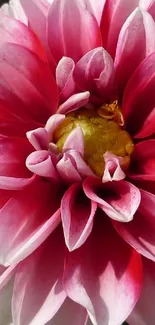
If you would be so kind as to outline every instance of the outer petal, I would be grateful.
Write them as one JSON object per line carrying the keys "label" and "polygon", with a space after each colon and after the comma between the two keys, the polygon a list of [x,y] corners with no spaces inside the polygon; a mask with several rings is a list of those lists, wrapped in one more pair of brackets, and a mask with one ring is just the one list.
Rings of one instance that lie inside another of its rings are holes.
{"label": "outer petal", "polygon": [[89,198],[98,204],[101,209],[111,218],[123,222],[127,222],[132,220],[135,213],[139,206],[140,202],[140,193],[138,189],[133,185],[125,181],[102,183],[97,179],[89,177],[83,182],[83,187],[84,191],[88,198]]}
{"label": "outer petal", "polygon": [[72,324],[74,318],[74,325],[85,325],[85,321],[87,316],[86,310],[78,304],[74,302],[69,298],[67,297],[64,302],[63,304],[52,320],[47,323],[46,325],[68,325]]}
{"label": "outer petal", "polygon": [[141,190],[141,202],[139,208],[136,213],[132,222],[125,224],[114,222],[114,224],[117,230],[122,237],[133,247],[141,254],[154,261],[155,261],[155,195],[152,194],[148,192]]}
{"label": "outer petal", "polygon": [[132,157],[132,163],[130,167],[131,169],[129,173],[129,177],[134,180],[143,180],[154,181],[155,179],[155,141],[153,138],[152,140],[148,140],[140,142],[139,143],[135,145],[135,148]]}
{"label": "outer petal", "polygon": [[37,54],[43,61],[47,61],[46,55],[44,50],[39,40],[30,28],[21,22],[19,21],[6,16],[5,16],[1,19],[0,24],[0,36],[1,42],[7,42],[21,45],[29,49],[33,52]]}
{"label": "outer petal", "polygon": [[89,11],[90,12],[95,16],[99,25],[100,25],[100,21],[101,19],[102,13],[106,0],[101,0],[97,1],[93,0],[84,0],[85,3]]}
{"label": "outer petal", "polygon": [[[63,56],[67,56],[72,58],[75,62],[79,60],[84,54],[93,48],[100,46],[101,42],[100,37],[99,28],[96,20],[89,12],[82,1],[73,0],[54,0],[51,6],[48,18],[48,41],[51,52],[56,62],[58,62]],[[73,16],[74,18],[74,24],[73,21]]]}
{"label": "outer petal", "polygon": [[21,5],[20,0],[10,0],[9,3],[10,4],[4,4],[0,10],[0,16],[2,16],[2,17],[6,15],[21,21],[22,22],[26,25],[28,25],[28,19]]}
{"label": "outer petal", "polygon": [[[51,185],[46,182],[39,181],[22,191],[13,193],[10,199],[0,211],[0,263],[5,265],[14,264],[26,257],[31,253],[44,241],[60,222],[60,213],[58,209],[59,207],[61,197],[55,186],[55,191],[52,191]],[[8,237],[6,242],[6,232]]]}
{"label": "outer petal", "polygon": [[32,29],[39,38],[44,46],[47,47],[46,34],[46,20],[49,9],[49,5],[47,1],[45,0],[31,0],[31,2],[30,2],[26,0],[19,0],[26,15],[28,19],[29,24]]}
{"label": "outer petal", "polygon": [[121,29],[126,20],[133,10],[138,6],[139,0],[126,1],[122,0],[106,0],[105,3],[104,10],[102,15],[101,24],[101,30],[102,36],[103,46],[112,56],[114,59],[115,54],[118,37]]}
{"label": "outer petal", "polygon": [[79,249],[72,253],[68,253],[65,272],[64,281],[65,289],[69,297],[86,308],[91,319],[94,325],[106,325],[121,324],[130,313],[139,297],[141,286],[141,271],[142,273],[140,256],[126,244],[121,239],[114,230],[105,215],[102,216],[98,215],[96,224],[91,235],[85,244]]}
{"label": "outer petal", "polygon": [[19,266],[15,280],[12,309],[14,322],[17,325],[43,325],[53,317],[60,307],[66,296],[62,286],[62,279],[64,260],[64,250],[65,246],[63,240],[63,235],[60,227],[46,241],[43,245],[24,261]]}
{"label": "outer petal", "polygon": [[154,0],[139,0],[139,6],[143,9],[147,10],[152,16],[155,21],[155,4]]}
{"label": "outer petal", "polygon": [[[145,121],[154,108],[155,106],[154,88],[155,86],[155,53],[153,53],[143,61],[132,76],[128,83],[124,93],[123,100],[123,113],[127,127],[130,133],[134,134],[138,132],[142,128]],[[154,116],[153,119],[154,121]]]}
{"label": "outer petal", "polygon": [[115,69],[115,81],[117,84],[119,95],[121,96],[125,87],[125,86],[132,74],[136,69],[141,62],[150,54],[155,51],[155,36],[152,37],[152,35],[155,35],[155,23],[150,15],[146,12],[139,9],[136,9],[129,17],[126,21],[121,30],[119,37],[116,51],[116,55],[114,63]]}
{"label": "outer petal", "polygon": [[15,189],[15,190],[24,188],[24,187],[32,182],[34,178],[30,172],[28,170],[25,165],[25,160],[32,150],[31,146],[26,139],[21,138],[1,138],[0,141],[0,188],[10,190]]}
{"label": "outer petal", "polygon": [[97,205],[93,202],[88,199],[83,192],[79,183],[76,183],[70,187],[63,197],[61,204],[61,211],[62,223],[64,231],[65,241],[68,248],[71,251],[80,247],[84,243],[91,232],[93,225],[94,216],[96,211]]}
{"label": "outer petal", "polygon": [[[34,119],[43,123],[47,120],[51,114],[55,112],[58,104],[58,92],[55,80],[48,65],[42,61],[33,53],[29,50],[24,47],[20,46],[16,44],[9,44],[1,44],[0,49],[0,102],[5,103],[12,111],[16,115],[20,117],[29,116]],[[12,78],[9,78],[11,74]]]}
{"label": "outer petal", "polygon": [[152,262],[147,259],[143,259],[144,271],[144,276],[143,287],[141,295],[139,300],[135,307],[135,308],[127,320],[130,325],[154,325],[155,313],[154,307],[155,295],[155,263]]}
{"label": "outer petal", "polygon": [[112,59],[108,53],[101,47],[92,50],[85,54],[77,63],[73,74],[76,84],[83,90],[89,90],[94,95],[99,96],[103,99],[104,97],[104,100],[108,98],[109,92],[113,79],[113,63]]}

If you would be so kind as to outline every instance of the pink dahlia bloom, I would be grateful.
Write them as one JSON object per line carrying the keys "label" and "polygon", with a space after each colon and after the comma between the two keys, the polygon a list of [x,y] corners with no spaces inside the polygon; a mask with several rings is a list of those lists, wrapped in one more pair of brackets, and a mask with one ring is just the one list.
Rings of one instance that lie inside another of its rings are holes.
{"label": "pink dahlia bloom", "polygon": [[130,325],[154,325],[155,315],[154,305],[155,295],[155,90],[155,0],[11,0],[9,4],[5,4],[0,11],[0,214],[0,319],[1,325],[121,325],[127,318]]}

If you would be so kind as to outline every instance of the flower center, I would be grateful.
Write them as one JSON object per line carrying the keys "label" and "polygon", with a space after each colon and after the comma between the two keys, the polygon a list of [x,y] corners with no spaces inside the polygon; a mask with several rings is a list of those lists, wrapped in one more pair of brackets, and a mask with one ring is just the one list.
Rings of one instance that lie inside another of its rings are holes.
{"label": "flower center", "polygon": [[133,151],[134,146],[130,136],[127,131],[123,130],[123,118],[119,107],[116,101],[111,104],[106,104],[100,107],[97,112],[95,109],[87,109],[83,108],[77,111],[68,114],[63,122],[59,126],[54,133],[54,140],[60,152],[61,152],[66,139],[73,129],[80,126],[83,132],[84,138],[84,159],[85,161],[96,175],[102,176],[104,171],[104,155],[107,151],[112,153],[117,156],[124,157],[122,169],[125,170],[128,168],[130,160],[130,156]]}

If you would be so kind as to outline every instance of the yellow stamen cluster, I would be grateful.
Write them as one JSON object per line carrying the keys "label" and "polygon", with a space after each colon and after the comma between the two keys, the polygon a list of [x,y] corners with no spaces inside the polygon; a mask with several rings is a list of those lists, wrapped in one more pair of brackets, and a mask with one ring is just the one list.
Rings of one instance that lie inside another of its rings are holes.
{"label": "yellow stamen cluster", "polygon": [[134,146],[132,141],[127,131],[126,131],[120,126],[123,125],[123,118],[119,107],[116,101],[111,104],[106,104],[100,107],[101,108],[97,111],[94,109],[86,109],[84,108],[75,112],[68,114],[65,119],[57,129],[54,133],[54,140],[61,153],[65,141],[68,136],[71,132],[74,129],[78,126],[80,126],[83,132],[84,138],[84,160],[90,167],[95,174],[102,177],[104,170],[104,158],[103,156],[107,151],[113,153],[114,155],[124,157],[124,169],[129,165],[130,157]]}

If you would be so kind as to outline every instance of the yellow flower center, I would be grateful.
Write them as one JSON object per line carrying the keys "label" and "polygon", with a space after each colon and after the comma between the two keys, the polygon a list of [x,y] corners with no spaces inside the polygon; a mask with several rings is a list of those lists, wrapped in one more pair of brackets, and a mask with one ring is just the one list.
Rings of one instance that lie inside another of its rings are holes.
{"label": "yellow flower center", "polygon": [[84,138],[84,159],[85,161],[96,175],[102,176],[104,171],[104,165],[105,165],[103,156],[107,151],[113,153],[114,155],[124,157],[124,162],[122,166],[124,170],[128,168],[130,160],[130,156],[133,151],[134,146],[130,136],[127,131],[123,130],[123,119],[120,108],[117,103],[117,100],[111,104],[106,104],[100,107],[98,111],[94,109],[86,109],[84,108],[77,111],[71,113],[67,115],[65,119],[56,130],[54,133],[54,140],[60,152],[61,152],[66,139],[73,129],[80,126],[83,132]]}

